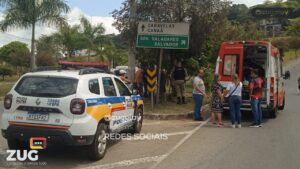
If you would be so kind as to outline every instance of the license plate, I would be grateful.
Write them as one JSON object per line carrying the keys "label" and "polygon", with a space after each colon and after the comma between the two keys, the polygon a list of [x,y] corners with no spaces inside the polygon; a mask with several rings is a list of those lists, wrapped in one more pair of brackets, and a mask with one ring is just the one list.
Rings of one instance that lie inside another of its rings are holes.
{"label": "license plate", "polygon": [[36,113],[32,113],[28,112],[28,115],[27,120],[40,121],[48,121],[49,119],[49,114]]}

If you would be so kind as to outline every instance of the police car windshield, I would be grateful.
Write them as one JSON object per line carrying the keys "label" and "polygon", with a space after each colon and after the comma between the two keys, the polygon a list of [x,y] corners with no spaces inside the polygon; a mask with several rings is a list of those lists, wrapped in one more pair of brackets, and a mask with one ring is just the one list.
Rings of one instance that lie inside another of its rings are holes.
{"label": "police car windshield", "polygon": [[40,97],[45,97],[56,98],[68,96],[76,93],[76,92],[78,81],[77,79],[69,78],[56,77],[52,77],[46,76],[48,77],[36,76],[28,76],[23,78],[22,78],[16,87],[15,90],[17,92],[21,95],[25,96]]}

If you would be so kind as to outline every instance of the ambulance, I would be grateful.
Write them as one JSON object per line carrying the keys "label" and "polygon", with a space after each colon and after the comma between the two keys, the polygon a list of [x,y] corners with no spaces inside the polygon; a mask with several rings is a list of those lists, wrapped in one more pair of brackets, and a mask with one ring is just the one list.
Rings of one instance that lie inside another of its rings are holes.
{"label": "ambulance", "polygon": [[[235,41],[231,42],[223,42],[221,45],[216,65],[215,73],[219,74],[220,78],[220,82],[225,88],[232,80],[232,75],[236,73],[240,79],[243,84],[242,97],[242,103],[241,110],[247,111],[251,111],[251,107],[249,93],[249,83],[251,79],[250,75],[251,69],[256,69],[259,75],[263,80],[263,91],[262,106],[263,114],[265,114],[272,118],[276,118],[278,110],[283,110],[285,106],[285,96],[284,81],[282,57],[278,48],[274,47],[270,42],[266,41]],[[225,104],[223,109],[228,110],[229,108],[228,104]]]}

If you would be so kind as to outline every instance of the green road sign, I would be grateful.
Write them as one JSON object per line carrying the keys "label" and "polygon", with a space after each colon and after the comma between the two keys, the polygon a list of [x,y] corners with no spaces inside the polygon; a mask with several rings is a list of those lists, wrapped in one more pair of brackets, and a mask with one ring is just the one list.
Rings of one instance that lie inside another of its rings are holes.
{"label": "green road sign", "polygon": [[174,49],[188,49],[189,45],[189,37],[187,36],[183,36],[165,35],[138,35],[137,40],[137,47],[144,48],[155,48]]}
{"label": "green road sign", "polygon": [[152,48],[173,49],[188,49],[189,47],[189,27],[190,27],[188,23],[170,23],[150,22],[139,22],[137,40],[136,47],[143,48]]}

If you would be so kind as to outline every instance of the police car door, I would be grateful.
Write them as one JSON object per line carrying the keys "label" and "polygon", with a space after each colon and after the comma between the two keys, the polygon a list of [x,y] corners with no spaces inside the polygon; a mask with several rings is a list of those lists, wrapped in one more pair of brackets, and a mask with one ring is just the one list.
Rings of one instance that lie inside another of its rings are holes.
{"label": "police car door", "polygon": [[134,113],[133,102],[131,97],[131,93],[127,86],[119,79],[118,78],[114,78],[116,85],[116,86],[118,90],[118,95],[122,100],[123,101],[122,103],[124,107],[123,117],[122,121],[126,127],[127,126],[130,125],[134,119]]}

